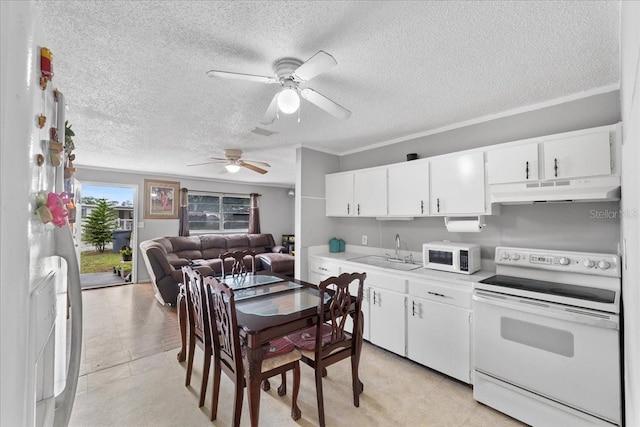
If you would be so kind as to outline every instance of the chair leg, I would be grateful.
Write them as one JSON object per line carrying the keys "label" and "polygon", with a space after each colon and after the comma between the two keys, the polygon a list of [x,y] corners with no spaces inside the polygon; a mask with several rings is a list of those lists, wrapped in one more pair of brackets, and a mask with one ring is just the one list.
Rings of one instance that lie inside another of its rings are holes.
{"label": "chair leg", "polygon": [[194,355],[195,351],[196,339],[194,335],[190,333],[188,347],[187,365],[187,369],[185,381],[185,386],[189,387],[192,373]]}
{"label": "chair leg", "polygon": [[207,387],[209,374],[211,359],[211,350],[205,350],[203,368],[202,380],[201,385],[199,404],[199,408],[203,406],[205,400]]}
{"label": "chair leg", "polygon": [[239,427],[241,418],[243,401],[244,389],[241,379],[238,379],[235,383],[234,409],[233,414],[233,427]]}
{"label": "chair leg", "polygon": [[319,369],[316,366],[315,373],[316,387],[319,424],[320,427],[325,427],[324,410],[323,399],[322,376],[322,372],[325,368]]}
{"label": "chair leg", "polygon": [[355,357],[351,357],[352,373],[352,383],[354,406],[359,408],[359,396],[363,389],[363,386],[359,378],[358,372],[359,362]]}
{"label": "chair leg", "polygon": [[287,395],[286,394],[286,372],[284,372],[281,374],[282,382],[281,380],[281,384],[278,388],[278,395],[281,396]]}
{"label": "chair leg", "polygon": [[220,361],[218,357],[214,357],[213,386],[212,394],[211,413],[211,421],[214,421],[217,417],[217,413],[219,397],[220,382],[221,374],[221,370]]}
{"label": "chair leg", "polygon": [[[300,382],[300,368],[299,361],[294,361],[293,378],[292,404],[291,416],[293,420],[297,420],[301,418],[301,411],[297,404],[297,399],[299,390]],[[283,372],[283,385],[287,384],[286,383],[286,376]],[[283,396],[286,392],[286,387],[284,391]]]}

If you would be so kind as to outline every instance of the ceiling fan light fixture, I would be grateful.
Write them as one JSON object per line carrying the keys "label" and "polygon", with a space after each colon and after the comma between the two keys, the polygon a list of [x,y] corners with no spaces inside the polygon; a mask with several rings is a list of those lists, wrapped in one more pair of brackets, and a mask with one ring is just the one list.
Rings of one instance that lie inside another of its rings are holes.
{"label": "ceiling fan light fixture", "polygon": [[237,173],[240,169],[241,168],[238,164],[234,163],[229,163],[225,165],[226,170],[230,173]]}
{"label": "ceiling fan light fixture", "polygon": [[279,93],[277,103],[279,109],[282,113],[287,114],[291,114],[295,112],[299,109],[300,103],[300,99],[295,89],[290,87],[286,87]]}

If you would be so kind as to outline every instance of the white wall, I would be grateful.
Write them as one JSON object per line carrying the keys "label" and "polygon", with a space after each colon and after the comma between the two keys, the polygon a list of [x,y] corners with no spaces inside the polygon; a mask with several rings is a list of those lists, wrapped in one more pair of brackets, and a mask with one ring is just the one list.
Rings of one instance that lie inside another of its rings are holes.
{"label": "white wall", "polygon": [[[143,219],[144,179],[154,179],[180,182],[180,187],[195,191],[207,191],[229,193],[249,194],[254,192],[262,195],[259,199],[261,232],[272,234],[276,243],[280,245],[282,234],[293,234],[295,225],[294,214],[294,200],[286,194],[289,188],[249,184],[243,184],[219,181],[203,180],[185,177],[157,176],[119,171],[94,169],[78,166],[74,177],[80,181],[89,181],[94,183],[138,185],[138,222],[144,222],[144,228],[136,228],[138,244],[145,240],[163,236],[177,236],[179,220],[175,219]],[[141,256],[138,250],[135,264],[137,272],[137,282],[149,281],[149,276]]]}
{"label": "white wall", "polygon": [[308,277],[308,247],[327,243],[332,236],[335,229],[335,219],[326,216],[325,201],[325,174],[339,171],[339,157],[306,148],[298,148],[296,152],[297,177],[296,188],[296,277],[306,281]]}
{"label": "white wall", "polygon": [[622,166],[622,245],[625,250],[623,262],[624,347],[625,389],[626,409],[625,413],[627,426],[640,426],[640,267],[638,263],[640,259],[640,175],[638,166],[640,162],[640,29],[640,3],[624,1],[621,7],[621,98],[623,125]]}

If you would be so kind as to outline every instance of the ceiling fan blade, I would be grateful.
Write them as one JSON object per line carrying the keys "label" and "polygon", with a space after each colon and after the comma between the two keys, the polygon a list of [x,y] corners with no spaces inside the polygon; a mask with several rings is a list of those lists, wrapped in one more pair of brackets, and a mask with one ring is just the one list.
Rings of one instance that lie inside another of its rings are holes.
{"label": "ceiling fan blade", "polygon": [[293,73],[297,77],[303,81],[307,81],[324,72],[337,65],[337,63],[331,55],[321,50],[297,68]]}
{"label": "ceiling fan blade", "polygon": [[219,163],[214,161],[210,161],[208,162],[193,164],[186,165],[189,167],[194,166],[206,165],[210,164]]}
{"label": "ceiling fan blade", "polygon": [[271,124],[276,120],[278,110],[277,105],[277,101],[279,92],[274,95],[274,96],[263,117],[259,123],[266,125]]}
{"label": "ceiling fan blade", "polygon": [[269,84],[274,83],[278,83],[278,80],[272,77],[230,72],[215,70],[210,70],[206,72],[207,76],[212,77],[216,77],[230,79],[237,79]]}
{"label": "ceiling fan blade", "polygon": [[262,174],[266,174],[268,171],[259,167],[243,161],[240,161],[240,165],[255,172]]}
{"label": "ceiling fan blade", "polygon": [[337,118],[342,120],[346,120],[350,118],[351,112],[347,109],[336,103],[310,88],[305,88],[300,90],[302,97],[327,112],[331,114]]}
{"label": "ceiling fan blade", "polygon": [[266,167],[270,167],[272,166],[268,163],[260,161],[251,160],[247,159],[248,160],[243,160],[244,162],[248,162],[256,164],[258,164],[262,165]]}

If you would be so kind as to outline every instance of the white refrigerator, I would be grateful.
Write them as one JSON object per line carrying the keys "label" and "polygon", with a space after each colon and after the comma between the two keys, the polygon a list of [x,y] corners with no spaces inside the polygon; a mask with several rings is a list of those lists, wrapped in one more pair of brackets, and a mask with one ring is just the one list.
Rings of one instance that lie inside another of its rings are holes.
{"label": "white refrigerator", "polygon": [[82,331],[82,305],[78,265],[70,226],[66,219],[45,223],[35,212],[42,203],[42,195],[64,192],[65,183],[63,179],[64,152],[58,155],[59,165],[51,148],[56,136],[52,128],[58,131],[57,141],[64,142],[65,104],[62,88],[56,88],[55,56],[52,61],[54,75],[43,90],[41,86],[43,47],[47,47],[39,22],[39,16],[33,2],[0,1],[0,74],[1,78],[0,99],[0,328],[0,426],[64,426],[68,424],[75,396],[80,363]]}

